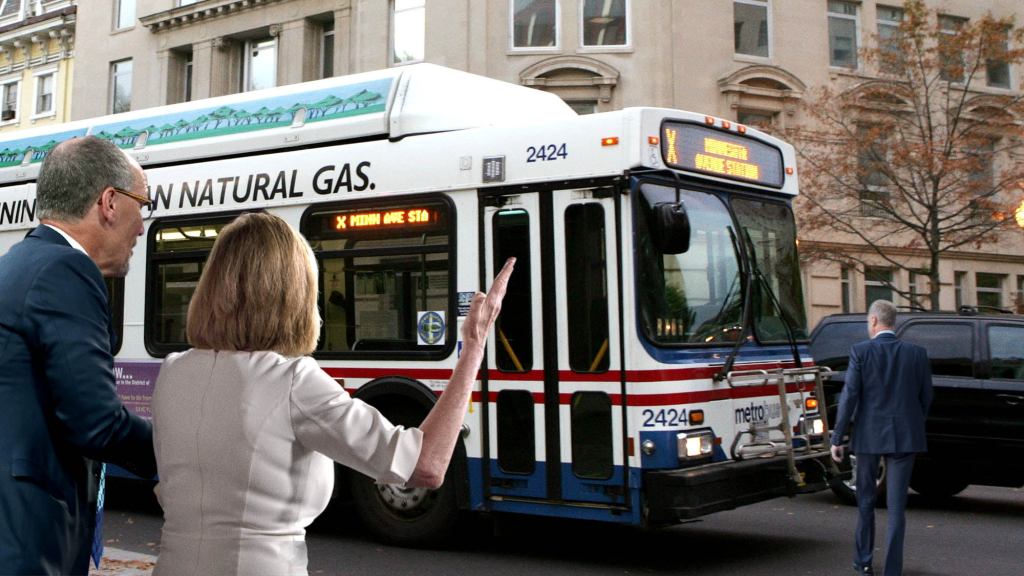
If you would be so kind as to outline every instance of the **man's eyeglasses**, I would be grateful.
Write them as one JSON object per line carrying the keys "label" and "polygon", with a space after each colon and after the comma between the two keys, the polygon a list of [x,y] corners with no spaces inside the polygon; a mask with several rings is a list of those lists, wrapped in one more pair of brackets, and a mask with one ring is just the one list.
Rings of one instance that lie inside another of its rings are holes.
{"label": "man's eyeglasses", "polygon": [[152,202],[148,197],[115,187],[110,187],[116,192],[124,195],[134,200],[140,204],[140,210],[143,216],[143,219],[147,219],[152,213]]}

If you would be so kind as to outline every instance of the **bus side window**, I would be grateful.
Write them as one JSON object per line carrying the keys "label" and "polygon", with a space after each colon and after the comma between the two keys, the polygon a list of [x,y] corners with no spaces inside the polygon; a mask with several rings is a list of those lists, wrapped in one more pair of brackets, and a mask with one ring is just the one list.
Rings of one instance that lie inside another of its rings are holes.
{"label": "bus side window", "polygon": [[572,296],[567,302],[569,358],[571,369],[576,372],[605,372],[609,366],[608,315],[604,211],[601,205],[592,203],[568,206],[565,213],[566,283]]}
{"label": "bus side window", "polygon": [[121,350],[124,333],[124,304],[125,282],[124,277],[118,278],[104,278],[107,290],[109,307],[111,315],[111,321],[115,332],[116,340],[111,351],[111,355],[115,355]]}
{"label": "bus side window", "polygon": [[535,466],[534,399],[528,390],[503,390],[498,393],[497,406],[497,439],[498,461],[500,469],[505,473],[533,474]]}
{"label": "bus side window", "polygon": [[612,403],[608,395],[602,392],[590,392],[578,392],[572,395],[571,410],[572,467],[575,475],[582,478],[595,479],[611,479],[614,467],[613,458]]}
{"label": "bus side window", "polygon": [[234,219],[235,215],[213,219],[200,219],[160,221],[154,223],[150,228],[147,274],[148,287],[145,332],[146,349],[154,356],[161,357],[169,353],[189,348],[186,335],[186,319],[189,305],[210,252],[220,230]]}
{"label": "bus side window", "polygon": [[532,312],[529,216],[525,210],[501,210],[494,215],[493,229],[494,239],[494,266],[497,271],[509,257],[516,257],[516,273],[511,276],[500,314],[495,324],[496,344],[496,365],[500,370],[508,372],[528,372],[532,367]]}

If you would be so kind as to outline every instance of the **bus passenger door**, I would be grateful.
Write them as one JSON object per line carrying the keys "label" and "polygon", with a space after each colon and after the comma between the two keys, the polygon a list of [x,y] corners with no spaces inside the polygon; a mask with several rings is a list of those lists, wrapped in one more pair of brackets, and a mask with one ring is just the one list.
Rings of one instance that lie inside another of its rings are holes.
{"label": "bus passenger door", "polygon": [[601,504],[617,507],[625,503],[625,484],[622,388],[619,339],[617,275],[613,197],[590,190],[558,190],[483,197],[484,267],[488,282],[508,256],[516,256],[517,262],[498,322],[488,344],[487,376],[488,396],[489,495],[492,499]]}

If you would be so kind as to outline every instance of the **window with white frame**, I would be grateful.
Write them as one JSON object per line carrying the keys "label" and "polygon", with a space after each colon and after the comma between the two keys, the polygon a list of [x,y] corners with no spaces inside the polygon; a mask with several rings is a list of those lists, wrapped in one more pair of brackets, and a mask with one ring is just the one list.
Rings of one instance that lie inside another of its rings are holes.
{"label": "window with white frame", "polygon": [[425,0],[392,0],[392,64],[400,64],[423,61],[425,57]]}
{"label": "window with white frame", "polygon": [[904,17],[904,10],[901,8],[878,5],[876,10],[879,57],[879,70],[885,73],[896,74],[902,72],[905,56],[901,48],[901,32],[900,27]]}
{"label": "window with white frame", "polygon": [[243,67],[242,90],[244,92],[274,87],[277,85],[277,39],[272,37],[246,41],[243,47],[244,51]]}
{"label": "window with white frame", "polygon": [[736,54],[764,57],[770,57],[769,14],[768,0],[735,0],[733,4],[734,20],[734,48]]}
{"label": "window with white frame", "polygon": [[892,269],[873,267],[865,267],[865,310],[870,309],[870,305],[875,301],[880,299],[893,302],[893,290],[892,286],[893,278]]}
{"label": "window with white frame", "polygon": [[1002,299],[1003,283],[1005,276],[999,274],[985,273],[977,272],[975,276],[977,300],[977,305],[980,307],[1002,308]]}
{"label": "window with white frame", "polygon": [[559,26],[560,6],[558,0],[513,0],[510,4],[512,11],[512,47],[521,49],[556,48],[559,44]]}
{"label": "window with white frame", "polygon": [[56,83],[56,71],[35,74],[35,107],[34,114],[37,116],[52,115],[55,111],[54,106]]}
{"label": "window with white frame", "polygon": [[7,81],[2,83],[2,107],[0,107],[0,122],[5,123],[12,123],[18,121],[18,108],[20,88],[20,80]]}
{"label": "window with white frame", "polygon": [[132,74],[133,64],[131,59],[118,61],[112,62],[110,69],[110,100],[111,104],[110,109],[111,113],[116,113],[125,112],[131,110],[132,85]]}
{"label": "window with white frame", "polygon": [[194,4],[203,0],[178,0],[178,6],[184,6]]}
{"label": "window with white frame", "polygon": [[629,6],[629,0],[583,0],[582,7],[582,45],[586,47],[625,46],[629,44],[629,24],[628,20]]}
{"label": "window with white frame", "polygon": [[115,29],[129,28],[135,25],[136,15],[136,0],[115,0],[116,13],[115,16]]}
{"label": "window with white frame", "polygon": [[320,74],[320,78],[328,78],[334,76],[334,56],[335,34],[334,23],[333,20],[322,24]]}
{"label": "window with white frame", "polygon": [[840,284],[841,294],[841,309],[843,313],[848,313],[852,312],[851,304],[853,299],[852,299],[851,266],[841,266]]}
{"label": "window with white frame", "polygon": [[959,40],[960,31],[966,23],[968,19],[946,15],[939,15],[938,19],[940,31],[938,50],[939,54],[940,76],[943,80],[954,82],[962,82],[965,75],[965,64]]}
{"label": "window with white frame", "polygon": [[964,296],[967,292],[967,288],[966,284],[967,280],[967,273],[963,271],[954,271],[954,278],[955,306],[958,311],[965,303]]}
{"label": "window with white frame", "polygon": [[828,19],[830,66],[856,69],[858,65],[858,30],[859,24],[858,11],[859,5],[853,2],[838,0],[828,0]]}
{"label": "window with white frame", "polygon": [[182,78],[183,102],[188,102],[192,100],[193,88],[193,82],[192,78],[194,65],[193,64],[193,53],[190,51],[184,55],[182,63]]}
{"label": "window with white frame", "polygon": [[1001,56],[1007,53],[1009,49],[1009,30],[1004,29],[995,37],[991,39],[992,44],[991,48],[994,57],[986,59],[986,77],[988,86],[1006,89],[1010,89],[1010,69],[1008,60]]}

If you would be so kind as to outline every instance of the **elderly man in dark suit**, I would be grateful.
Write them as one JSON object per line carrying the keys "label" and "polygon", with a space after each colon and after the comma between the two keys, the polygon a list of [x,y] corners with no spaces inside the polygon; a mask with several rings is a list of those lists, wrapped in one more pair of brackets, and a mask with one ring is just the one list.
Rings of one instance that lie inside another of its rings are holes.
{"label": "elderly man in dark suit", "polygon": [[97,563],[103,547],[96,527],[102,482],[101,462],[114,462],[148,478],[156,474],[150,423],[128,412],[116,395],[112,353],[114,338],[103,277],[125,276],[135,241],[143,231],[143,211],[148,206],[147,183],[141,167],[112,143],[93,137],[69,139],[52,150],[40,169],[37,184],[37,213],[42,224],[0,259],[0,447],[0,571],[4,574],[87,574],[90,555]]}
{"label": "elderly man in dark suit", "polygon": [[832,456],[838,463],[843,457],[842,439],[853,421],[850,449],[856,457],[856,494],[859,508],[854,569],[860,574],[873,574],[874,514],[876,483],[880,460],[886,459],[888,521],[885,576],[897,576],[902,573],[906,499],[915,454],[926,450],[925,419],[933,397],[929,360],[924,348],[898,340],[893,332],[897,311],[891,302],[878,299],[869,307],[868,322],[870,340],[856,344],[851,348],[849,365],[840,401],[832,441]]}

